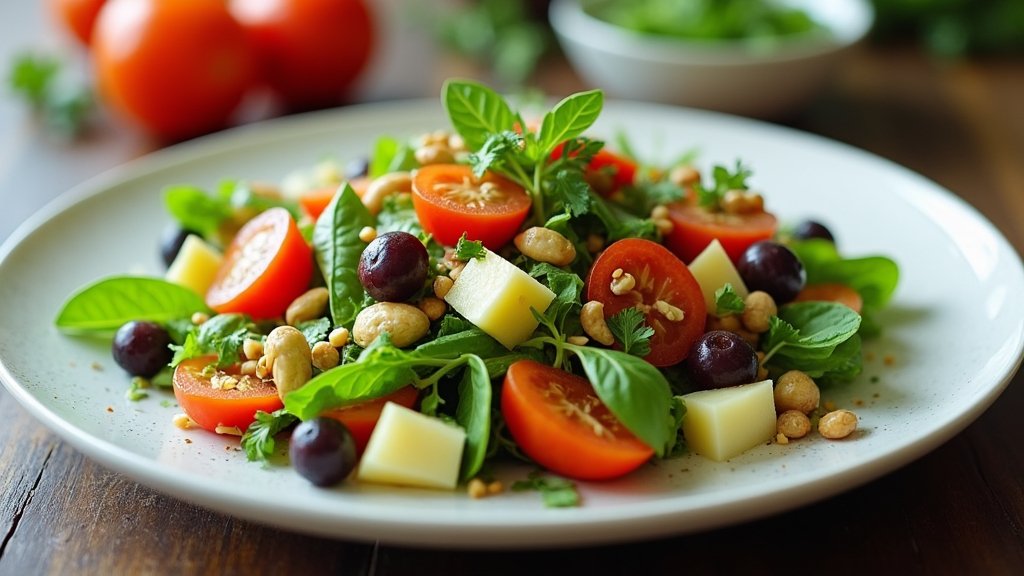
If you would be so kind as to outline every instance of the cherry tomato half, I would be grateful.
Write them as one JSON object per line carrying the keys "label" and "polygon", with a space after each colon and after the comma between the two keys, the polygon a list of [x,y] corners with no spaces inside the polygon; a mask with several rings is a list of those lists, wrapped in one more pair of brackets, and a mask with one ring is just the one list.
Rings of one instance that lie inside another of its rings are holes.
{"label": "cherry tomato half", "polygon": [[215,356],[209,356],[185,360],[176,367],[173,376],[173,390],[178,403],[186,414],[201,427],[214,432],[218,426],[235,427],[244,432],[255,419],[255,413],[260,410],[269,413],[282,408],[283,404],[272,381],[241,376],[237,366],[218,372],[245,382],[231,389],[215,388],[206,367],[217,361]]}
{"label": "cherry tomato half", "polygon": [[418,168],[413,177],[413,205],[421,225],[442,245],[454,246],[464,232],[469,240],[480,241],[489,249],[496,250],[508,243],[516,234],[529,212],[532,202],[526,191],[515,183],[489,172],[478,180],[469,166],[452,164],[435,164]]}
{"label": "cherry tomato half", "polygon": [[100,12],[93,32],[91,53],[99,91],[105,102],[118,112],[160,138],[183,139],[225,127],[255,78],[255,61],[244,32],[221,1],[145,0],[109,0]]}
{"label": "cherry tomato half", "polygon": [[345,424],[353,435],[358,453],[362,453],[380,417],[381,412],[386,402],[393,402],[412,409],[418,398],[418,390],[411,386],[406,386],[392,393],[382,397],[355,405],[332,409],[324,412],[322,416],[333,418]]}
{"label": "cherry tomato half", "polygon": [[634,470],[650,459],[654,451],[623,426],[601,401],[587,379],[531,360],[522,360],[514,363],[508,368],[502,389],[501,412],[512,437],[525,454],[542,466],[556,473],[580,480],[606,480],[624,475]]}
{"label": "cherry tomato half", "polygon": [[339,104],[369,60],[373,43],[374,31],[370,11],[363,0],[230,0],[229,9],[245,29],[258,56],[264,81],[293,109],[310,109]]}
{"label": "cherry tomato half", "polygon": [[759,212],[747,214],[731,214],[720,212],[712,212],[702,207],[689,203],[669,203],[669,218],[672,222],[673,230],[665,237],[665,245],[683,261],[689,263],[713,240],[717,238],[728,255],[735,262],[750,245],[758,241],[773,238],[778,224],[775,216],[767,212]]}
{"label": "cherry tomato half", "polygon": [[219,313],[237,312],[247,314],[257,319],[280,317],[292,301],[306,290],[313,274],[313,254],[288,211],[283,208],[269,208],[242,226],[225,252],[223,261],[206,295],[206,304]]}
{"label": "cherry tomato half", "polygon": [[[587,299],[603,302],[606,319],[629,307],[636,307],[646,315],[646,322],[655,332],[650,341],[651,351],[644,359],[658,367],[673,365],[685,359],[691,346],[703,332],[706,319],[706,305],[699,284],[687,267],[666,248],[652,241],[635,238],[628,238],[614,242],[604,251],[593,264],[587,278]],[[635,285],[627,291],[629,280],[623,280],[628,273]],[[614,281],[618,285],[619,295],[611,289]]]}
{"label": "cherry tomato half", "polygon": [[49,0],[50,11],[60,24],[84,46],[90,46],[94,24],[101,9],[107,0]]}

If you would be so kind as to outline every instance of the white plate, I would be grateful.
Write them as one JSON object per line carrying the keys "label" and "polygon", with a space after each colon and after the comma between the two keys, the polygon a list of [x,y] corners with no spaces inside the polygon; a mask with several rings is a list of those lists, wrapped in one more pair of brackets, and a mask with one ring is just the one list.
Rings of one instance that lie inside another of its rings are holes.
{"label": "white plate", "polygon": [[[140,403],[123,399],[129,378],[112,362],[107,343],[62,336],[52,324],[61,303],[77,287],[106,275],[134,271],[161,273],[157,252],[159,232],[167,220],[160,202],[163,186],[184,182],[211,187],[223,178],[276,179],[329,155],[345,159],[365,154],[380,133],[406,137],[447,125],[437,102],[418,102],[362,107],[285,119],[239,129],[161,151],[90,181],[58,199],[16,232],[0,252],[0,376],[13,395],[48,427],[94,460],[166,493],[226,513],[295,530],[343,538],[446,547],[514,547],[595,544],[694,531],[753,519],[828,497],[886,473],[930,451],[963,429],[996,399],[1020,363],[1024,341],[1024,275],[1019,257],[1002,236],[971,207],[931,182],[877,157],[833,142],[775,126],[710,113],[631,103],[609,103],[595,134],[607,136],[625,128],[640,154],[664,162],[697,145],[704,164],[742,159],[754,168],[753,185],[766,194],[769,208],[790,222],[813,215],[829,224],[847,255],[885,253],[899,262],[903,280],[885,316],[886,336],[870,344],[864,375],[848,388],[825,393],[826,399],[858,412],[862,424],[854,439],[831,442],[815,437],[783,445],[765,445],[723,464],[688,456],[651,465],[621,481],[581,485],[585,505],[574,509],[544,509],[536,493],[510,493],[474,501],[465,494],[349,484],[330,490],[313,488],[290,468],[249,464],[232,439],[173,427],[173,395],[158,392]],[[508,468],[499,475],[507,481],[524,477],[528,468]]]}

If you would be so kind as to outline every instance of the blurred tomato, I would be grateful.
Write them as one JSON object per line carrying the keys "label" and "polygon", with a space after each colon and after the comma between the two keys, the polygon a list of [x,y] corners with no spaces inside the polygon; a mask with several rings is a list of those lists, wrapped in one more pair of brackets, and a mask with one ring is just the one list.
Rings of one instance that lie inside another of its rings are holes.
{"label": "blurred tomato", "polygon": [[222,0],[109,0],[99,14],[92,38],[92,55],[99,91],[106,102],[115,110],[158,136],[170,139],[183,139],[225,127],[234,111],[254,81],[256,64],[243,29],[232,17]]}
{"label": "blurred tomato", "polygon": [[248,32],[259,59],[264,80],[292,109],[311,109],[339,104],[369,60],[374,36],[373,24],[370,12],[363,0],[229,0],[230,10]]}
{"label": "blurred tomato", "polygon": [[95,21],[100,10],[107,0],[49,0],[49,6],[52,13],[59,23],[84,45],[89,46]]}

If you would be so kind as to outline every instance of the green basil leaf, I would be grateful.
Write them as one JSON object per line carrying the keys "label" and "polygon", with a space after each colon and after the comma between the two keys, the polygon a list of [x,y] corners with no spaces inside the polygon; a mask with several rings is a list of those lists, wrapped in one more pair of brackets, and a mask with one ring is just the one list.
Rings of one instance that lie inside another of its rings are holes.
{"label": "green basil leaf", "polygon": [[575,353],[598,396],[621,423],[642,441],[653,449],[659,457],[669,453],[677,438],[677,431],[675,427],[674,402],[668,382],[660,371],[643,359],[615,350],[565,344],[565,348]]}
{"label": "green basil leaf", "polygon": [[130,276],[116,276],[100,280],[83,288],[66,301],[55,320],[57,328],[65,333],[111,335],[123,324],[132,320],[145,320],[159,323],[190,316],[195,312],[209,312],[202,298],[192,290],[158,278]]}
{"label": "green basil leaf", "polygon": [[595,121],[601,112],[603,105],[603,92],[599,90],[591,90],[574,94],[562,100],[549,112],[544,116],[538,136],[539,150],[539,159],[548,156],[559,144],[582,135]]}
{"label": "green basil leaf", "polygon": [[790,370],[800,370],[817,380],[819,384],[825,384],[852,379],[862,371],[863,361],[860,335],[855,334],[830,350],[830,354],[815,358],[800,354],[800,348],[783,348],[771,358],[770,365],[773,370],[782,372]]}
{"label": "green basil leaf", "polygon": [[466,430],[466,445],[464,449],[461,466],[461,476],[464,481],[477,475],[487,454],[490,436],[492,391],[491,381],[486,366],[480,357],[471,354],[467,358],[468,363],[458,387],[459,402],[456,408],[455,421]]}
{"label": "green basil leaf", "polygon": [[208,238],[213,237],[222,223],[233,215],[229,203],[209,195],[203,190],[193,186],[181,185],[168,187],[164,192],[164,201],[166,210],[178,223],[182,229],[194,231]]}
{"label": "green basil leaf", "polygon": [[888,303],[896,289],[899,279],[899,268],[895,261],[883,256],[870,256],[855,258],[845,258],[841,256],[832,242],[820,239],[791,242],[789,245],[805,266],[808,284],[827,283],[831,282],[844,284],[856,290],[862,297],[865,309],[869,311],[877,311]]}
{"label": "green basil leaf", "polygon": [[447,80],[442,88],[442,100],[453,127],[463,139],[470,150],[479,150],[492,134],[497,134],[507,131],[515,131],[517,118],[504,98],[490,88],[475,82],[463,80]]}
{"label": "green basil leaf", "polygon": [[313,234],[313,245],[318,263],[330,294],[329,298],[331,315],[334,325],[351,328],[353,321],[364,304],[364,291],[357,272],[360,256],[366,244],[359,238],[360,229],[374,224],[374,219],[347,182],[318,219]]}
{"label": "green basil leaf", "polygon": [[793,326],[799,331],[799,339],[789,342],[790,345],[805,348],[823,348],[834,347],[856,333],[860,325],[860,316],[845,305],[832,302],[798,302],[782,306],[778,314],[779,318]]}
{"label": "green basil leaf", "polygon": [[425,357],[440,359],[454,359],[466,354],[470,354],[485,358],[507,355],[509,350],[493,338],[478,328],[472,327],[460,332],[440,336],[416,347],[414,351]]}

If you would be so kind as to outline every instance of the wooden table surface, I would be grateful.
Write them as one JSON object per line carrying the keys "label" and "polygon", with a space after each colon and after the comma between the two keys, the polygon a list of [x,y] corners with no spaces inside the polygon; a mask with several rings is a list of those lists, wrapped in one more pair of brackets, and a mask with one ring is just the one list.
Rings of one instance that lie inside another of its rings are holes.
{"label": "wooden table surface", "polygon": [[[1000,399],[970,427],[937,450],[885,477],[831,499],[759,521],[703,533],[621,545],[540,551],[461,551],[418,549],[330,540],[281,531],[208,511],[163,495],[89,461],[42,426],[0,388],[0,574],[374,574],[439,573],[504,574],[545,573],[570,566],[582,573],[653,573],[712,574],[817,572],[827,574],[1024,574],[1024,426],[1024,374],[1018,371]],[[786,124],[864,148],[915,170],[962,196],[986,215],[1020,252],[1024,246],[1024,62],[1005,60],[937,63],[911,48],[873,48],[863,51],[842,70],[833,88]],[[8,237],[18,222],[68,186],[152,148],[148,140],[102,121],[88,141],[71,145],[43,135],[16,106],[6,101],[0,105],[0,241]],[[557,93],[583,85],[557,61],[540,73],[539,83]],[[14,43],[8,36],[0,46],[5,57]],[[41,26],[33,7],[30,24]]]}

